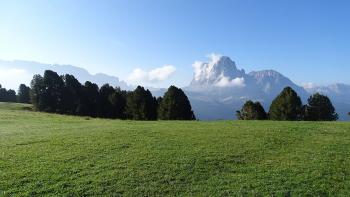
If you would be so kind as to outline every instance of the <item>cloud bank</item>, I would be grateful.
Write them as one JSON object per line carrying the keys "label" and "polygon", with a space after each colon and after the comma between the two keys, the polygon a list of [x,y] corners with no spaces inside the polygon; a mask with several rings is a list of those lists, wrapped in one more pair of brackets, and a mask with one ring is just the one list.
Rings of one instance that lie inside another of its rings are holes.
{"label": "cloud bank", "polygon": [[140,68],[134,69],[130,75],[128,76],[128,80],[135,83],[136,82],[143,82],[152,83],[161,82],[166,80],[172,75],[175,73],[176,69],[174,66],[170,65],[164,65],[164,66],[150,70],[151,71],[146,71]]}
{"label": "cloud bank", "polygon": [[239,78],[235,78],[231,80],[227,77],[223,76],[224,77],[221,77],[219,81],[215,83],[215,86],[220,87],[245,87],[245,81],[243,77]]}
{"label": "cloud bank", "polygon": [[201,76],[206,76],[206,78],[209,78],[209,74],[214,64],[218,62],[222,56],[221,54],[212,53],[207,55],[208,59],[209,57],[209,61],[210,62],[206,63],[199,61],[195,61],[192,65],[192,66],[194,70],[194,79],[196,80],[200,80]]}

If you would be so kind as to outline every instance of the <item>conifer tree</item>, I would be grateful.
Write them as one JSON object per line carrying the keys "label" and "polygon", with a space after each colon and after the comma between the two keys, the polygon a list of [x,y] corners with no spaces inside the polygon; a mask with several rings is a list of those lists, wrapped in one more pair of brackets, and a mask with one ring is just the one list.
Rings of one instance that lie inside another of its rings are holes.
{"label": "conifer tree", "polygon": [[269,114],[269,118],[272,120],[301,120],[302,118],[302,102],[300,98],[294,90],[290,87],[287,87],[275,98],[270,107]]}
{"label": "conifer tree", "polygon": [[127,101],[126,108],[128,118],[135,120],[156,120],[157,118],[157,103],[156,103],[154,98],[151,93],[148,89],[146,91],[143,87],[139,86],[134,90],[135,91],[129,93],[127,97]]}
{"label": "conifer tree", "polygon": [[42,101],[43,93],[44,89],[44,85],[43,78],[41,75],[37,74],[38,75],[34,75],[32,80],[31,83],[31,89],[30,94],[31,102],[33,105],[34,109],[40,111],[44,110],[45,107]]}
{"label": "conifer tree", "polygon": [[113,118],[113,106],[111,102],[110,101],[110,96],[115,93],[115,89],[111,86],[108,84],[106,84],[102,86],[99,91],[98,106],[98,116],[104,118]]}
{"label": "conifer tree", "polygon": [[44,107],[43,111],[50,112],[61,112],[63,107],[62,105],[64,84],[63,79],[55,72],[50,70],[46,70],[44,73],[43,80],[43,85],[41,101]]}
{"label": "conifer tree", "polygon": [[242,120],[265,120],[267,119],[267,115],[264,109],[260,103],[261,102],[254,102],[250,100],[245,103],[240,111],[237,111],[237,119]]}
{"label": "conifer tree", "polygon": [[30,103],[30,88],[24,84],[20,84],[18,91],[18,102],[23,103]]}
{"label": "conifer tree", "polygon": [[158,118],[164,120],[194,120],[195,116],[192,110],[192,108],[187,96],[186,95],[182,90],[174,86],[170,86],[167,91],[164,95],[162,99],[159,99],[160,102],[158,112]]}
{"label": "conifer tree", "polygon": [[114,93],[112,93],[109,97],[109,102],[110,102],[112,106],[113,118],[121,119],[125,119],[126,117],[126,99],[127,93],[126,91],[122,91],[120,88],[116,88]]}
{"label": "conifer tree", "polygon": [[335,111],[335,109],[331,101],[327,96],[317,93],[309,97],[308,102],[308,103],[305,108],[305,120],[316,121],[334,121],[338,119],[338,115]]}
{"label": "conifer tree", "polygon": [[82,88],[82,96],[77,109],[77,114],[80,115],[84,115],[94,117],[98,116],[97,115],[97,111],[99,95],[99,90],[98,85],[89,81],[86,81],[83,87]]}
{"label": "conifer tree", "polygon": [[80,82],[72,75],[67,74],[63,76],[64,86],[63,94],[62,96],[63,102],[62,100],[63,110],[62,108],[63,113],[71,114],[75,114],[77,113],[77,109],[81,101],[82,93],[82,86]]}
{"label": "conifer tree", "polygon": [[16,102],[17,100],[16,92],[15,91],[10,89],[8,91],[5,87],[4,89],[0,84],[0,102]]}

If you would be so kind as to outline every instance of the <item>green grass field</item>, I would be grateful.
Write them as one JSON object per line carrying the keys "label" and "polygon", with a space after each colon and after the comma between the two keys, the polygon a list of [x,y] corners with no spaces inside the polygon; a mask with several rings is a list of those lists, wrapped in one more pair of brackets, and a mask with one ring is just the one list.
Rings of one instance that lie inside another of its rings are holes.
{"label": "green grass field", "polygon": [[0,104],[0,196],[41,196],[45,195],[58,196],[172,196],[264,196],[268,195],[285,196],[309,195],[314,196],[350,196],[350,122],[283,122],[261,121],[223,121],[203,122],[165,121],[153,122],[109,120],[67,116],[34,112],[29,110],[31,106],[15,104]]}

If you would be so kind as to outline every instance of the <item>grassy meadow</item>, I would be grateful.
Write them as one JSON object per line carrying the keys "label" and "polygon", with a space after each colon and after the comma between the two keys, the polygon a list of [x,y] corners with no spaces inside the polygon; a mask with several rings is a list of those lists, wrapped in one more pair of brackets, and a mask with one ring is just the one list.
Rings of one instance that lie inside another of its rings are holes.
{"label": "grassy meadow", "polygon": [[260,121],[127,121],[68,116],[35,112],[31,111],[29,105],[11,104],[0,103],[0,196],[55,196],[59,195],[68,196],[256,196],[297,196],[301,195],[322,196],[350,196],[350,122],[284,122]]}

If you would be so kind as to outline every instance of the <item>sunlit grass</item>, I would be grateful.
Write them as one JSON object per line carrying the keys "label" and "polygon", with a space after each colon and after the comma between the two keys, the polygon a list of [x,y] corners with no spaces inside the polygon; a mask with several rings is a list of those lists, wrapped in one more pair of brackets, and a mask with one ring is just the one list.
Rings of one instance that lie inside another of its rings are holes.
{"label": "sunlit grass", "polygon": [[203,196],[262,195],[331,195],[346,196],[350,195],[350,124],[346,122],[283,122],[261,121],[215,121],[209,122],[187,121],[162,121],[144,122],[97,119],[41,113],[24,110],[22,105],[12,104],[0,104],[0,195],[16,196],[27,195],[33,196],[52,195],[93,195],[111,196],[115,195],[138,196]]}

